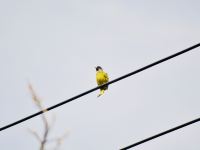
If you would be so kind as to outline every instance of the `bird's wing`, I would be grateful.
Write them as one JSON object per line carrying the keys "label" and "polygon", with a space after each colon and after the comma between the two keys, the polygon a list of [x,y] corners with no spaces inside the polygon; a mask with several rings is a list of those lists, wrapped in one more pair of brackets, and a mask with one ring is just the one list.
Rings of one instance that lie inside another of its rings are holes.
{"label": "bird's wing", "polygon": [[104,76],[107,83],[109,80],[108,74],[104,72]]}

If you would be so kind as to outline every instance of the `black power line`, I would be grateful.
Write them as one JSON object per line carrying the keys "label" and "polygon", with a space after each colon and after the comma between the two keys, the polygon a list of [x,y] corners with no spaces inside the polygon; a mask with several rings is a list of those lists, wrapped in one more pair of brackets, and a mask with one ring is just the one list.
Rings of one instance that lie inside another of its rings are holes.
{"label": "black power line", "polygon": [[195,123],[199,121],[200,121],[200,118],[198,118],[196,119],[191,121],[178,126],[165,131],[155,135],[142,140],[137,142],[133,144],[128,146],[121,149],[119,150],[126,150],[134,147],[149,141],[164,135],[174,131],[182,128]]}
{"label": "black power line", "polygon": [[70,102],[81,97],[90,93],[96,90],[97,90],[105,85],[113,84],[114,83],[121,80],[138,73],[143,71],[154,66],[159,64],[163,62],[173,58],[190,51],[200,46],[200,43],[197,44],[192,46],[186,49],[171,55],[162,59],[152,63],[139,69],[127,74],[113,80],[105,84],[91,89],[87,91],[77,95],[64,101],[52,106],[45,109],[34,114],[28,116],[12,123],[7,125],[0,128],[0,131],[4,130],[20,123],[32,118],[41,114],[45,112],[53,109],[60,106]]}

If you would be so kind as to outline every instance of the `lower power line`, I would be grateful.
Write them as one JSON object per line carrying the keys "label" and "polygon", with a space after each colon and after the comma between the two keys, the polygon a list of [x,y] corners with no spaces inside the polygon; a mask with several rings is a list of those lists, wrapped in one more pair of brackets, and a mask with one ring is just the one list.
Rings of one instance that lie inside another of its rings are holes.
{"label": "lower power line", "polygon": [[173,131],[178,130],[182,128],[195,123],[199,121],[200,121],[200,118],[198,118],[196,119],[191,121],[178,126],[165,131],[157,134],[155,135],[142,140],[135,143],[126,147],[119,149],[122,150],[126,150],[137,146],[149,141],[164,135],[169,133],[171,132],[175,132]]}

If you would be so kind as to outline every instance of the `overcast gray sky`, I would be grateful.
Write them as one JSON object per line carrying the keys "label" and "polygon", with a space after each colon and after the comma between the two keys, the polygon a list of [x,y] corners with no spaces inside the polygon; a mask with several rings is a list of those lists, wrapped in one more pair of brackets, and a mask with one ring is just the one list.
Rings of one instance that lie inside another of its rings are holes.
{"label": "overcast gray sky", "polygon": [[[0,127],[38,111],[33,103],[27,85],[29,80],[43,101],[44,106],[48,107],[96,86],[94,66],[101,65],[109,75],[111,80],[161,58],[196,44],[200,42],[200,0],[174,0],[162,1],[156,0],[150,1],[138,0],[27,0],[0,0],[0,67],[1,71],[0,80]],[[199,95],[200,83],[199,79],[200,73],[199,69],[200,61],[200,47],[193,51],[114,84],[110,86],[103,97],[97,98],[98,92],[96,91],[47,113],[49,120],[54,113],[57,117],[56,122],[50,137],[58,136],[67,130],[69,134],[60,149],[65,150],[116,150],[162,131],[199,117],[200,93]],[[200,123],[190,126],[134,148],[134,150],[200,150]],[[26,129],[30,128],[41,132],[43,128],[40,116],[1,132],[0,137],[1,150],[38,150],[38,143]]]}

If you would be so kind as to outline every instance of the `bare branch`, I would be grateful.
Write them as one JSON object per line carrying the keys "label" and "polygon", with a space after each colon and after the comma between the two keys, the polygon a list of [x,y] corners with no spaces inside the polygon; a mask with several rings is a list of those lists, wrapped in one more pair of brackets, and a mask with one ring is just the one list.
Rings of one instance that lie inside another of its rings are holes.
{"label": "bare branch", "polygon": [[[62,143],[64,139],[68,134],[67,132],[60,137],[49,140],[48,141],[48,137],[50,130],[54,124],[55,122],[55,117],[54,115],[51,123],[51,126],[47,119],[44,113],[42,113],[41,116],[44,126],[44,132],[42,138],[40,138],[36,131],[30,130],[31,132],[40,143],[40,150],[45,150],[45,146],[47,142],[55,142],[55,148],[53,149],[57,150],[61,147],[60,146]],[[29,82],[28,87],[32,97],[32,99],[37,107],[38,107],[38,109],[43,111],[46,112],[47,110],[46,111],[42,105],[41,100],[38,96],[30,83]]]}
{"label": "bare branch", "polygon": [[[47,138],[49,133],[50,128],[46,117],[44,113],[42,114],[41,115],[44,125],[44,132],[43,137],[40,143],[40,150],[44,150],[46,142],[47,142]],[[29,85],[28,85],[32,98],[34,102],[38,108],[39,110],[43,110],[43,107],[41,103],[41,100],[37,95],[31,84],[29,82]]]}

